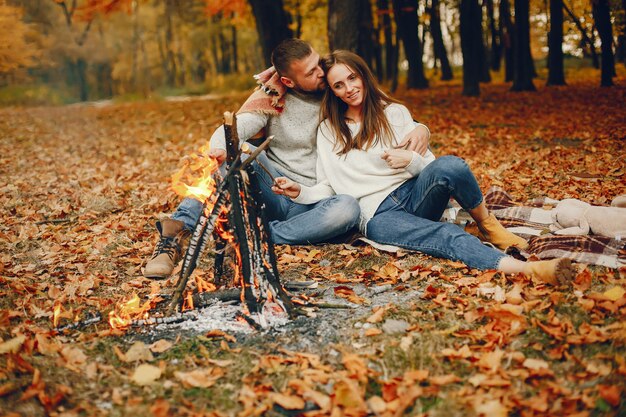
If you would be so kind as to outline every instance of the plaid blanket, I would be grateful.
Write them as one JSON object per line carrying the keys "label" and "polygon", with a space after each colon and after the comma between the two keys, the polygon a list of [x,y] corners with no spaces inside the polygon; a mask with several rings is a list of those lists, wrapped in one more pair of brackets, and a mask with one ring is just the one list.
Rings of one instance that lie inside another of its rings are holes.
{"label": "plaid blanket", "polygon": [[[532,255],[540,259],[547,259],[559,257],[568,258],[580,263],[598,265],[613,268],[618,268],[626,266],[626,242],[606,237],[594,235],[576,236],[556,235],[550,232],[549,227],[552,223],[551,208],[557,205],[558,201],[547,197],[534,199],[524,206],[514,202],[511,196],[500,187],[493,187],[485,194],[485,202],[488,208],[508,230],[527,239],[530,247],[520,253],[525,259]],[[453,223],[462,227],[471,226],[472,220],[468,213],[459,207],[457,202],[452,201],[450,206],[444,213],[441,220]],[[394,246],[382,245],[361,236],[352,243],[364,242],[384,251],[395,252],[400,249]]]}
{"label": "plaid blanket", "polygon": [[550,232],[549,226],[552,222],[551,209],[544,209],[544,206],[555,206],[559,201],[544,197],[535,199],[522,206],[514,202],[511,196],[500,187],[493,187],[485,194],[485,202],[487,206],[508,230],[529,240],[529,248],[521,253],[526,257],[532,254],[541,259],[561,257],[568,258],[581,263],[599,265],[614,268],[626,266],[626,242],[606,237],[594,235],[576,236],[556,235]]}

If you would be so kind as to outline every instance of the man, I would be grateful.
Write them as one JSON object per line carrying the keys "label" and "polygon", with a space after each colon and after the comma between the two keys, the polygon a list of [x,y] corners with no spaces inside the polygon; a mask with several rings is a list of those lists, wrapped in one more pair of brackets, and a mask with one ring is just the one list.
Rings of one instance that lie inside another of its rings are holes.
{"label": "man", "polygon": [[[319,54],[306,42],[296,39],[287,39],[277,46],[272,54],[272,60],[276,73],[270,77],[267,72],[262,74],[261,87],[252,94],[239,110],[237,118],[237,130],[241,144],[264,129],[266,136],[275,136],[265,153],[260,155],[254,163],[262,164],[274,177],[285,176],[306,185],[314,185],[316,181],[316,138],[321,100],[326,87],[323,71],[319,65]],[[272,193],[273,179],[262,169],[257,169],[261,190],[266,204],[272,241],[277,244],[313,244],[327,241],[348,231],[358,223],[360,212],[358,204],[354,198],[344,195],[336,195],[311,205],[296,204],[287,197]],[[202,210],[202,203],[195,199],[185,198],[171,218],[156,223],[161,237],[144,270],[144,276],[159,279],[167,278],[179,260],[188,239]],[[428,147],[429,133],[425,125],[418,125],[404,140],[402,144],[419,153],[424,153]],[[226,158],[224,129],[220,126],[211,137],[211,153],[221,164]]]}

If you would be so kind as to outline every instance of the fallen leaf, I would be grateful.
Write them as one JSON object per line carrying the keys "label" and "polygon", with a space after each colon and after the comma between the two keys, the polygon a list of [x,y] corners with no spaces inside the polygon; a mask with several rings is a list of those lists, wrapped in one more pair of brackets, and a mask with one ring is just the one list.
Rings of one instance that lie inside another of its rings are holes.
{"label": "fallen leaf", "polygon": [[235,362],[232,360],[222,360],[212,359],[208,359],[207,362],[213,365],[215,365],[219,367],[226,367],[231,365]]}
{"label": "fallen leaf", "polygon": [[228,334],[223,331],[215,329],[211,330],[205,334],[205,337],[210,338],[217,338],[221,337],[231,342],[236,342],[236,338],[233,336]]}
{"label": "fallen leaf", "polygon": [[150,411],[153,417],[167,417],[171,416],[170,409],[170,405],[168,401],[161,398],[159,398],[154,401],[154,405],[150,406]]}
{"label": "fallen leaf", "polygon": [[381,397],[377,396],[372,396],[367,400],[367,404],[371,412],[372,412],[377,415],[379,415],[385,412],[387,407],[385,402]]}
{"label": "fallen leaf", "polygon": [[215,384],[218,379],[223,375],[223,371],[219,370],[219,368],[207,368],[205,369],[199,369],[188,372],[182,372],[178,371],[174,373],[175,377],[182,382],[185,387],[194,387],[207,388]]}
{"label": "fallen leaf", "polygon": [[290,410],[299,410],[303,409],[305,405],[305,401],[301,398],[296,396],[272,392],[269,396],[272,401],[285,409]]}
{"label": "fallen leaf", "polygon": [[488,401],[475,403],[474,410],[477,415],[482,415],[486,417],[505,417],[508,415],[508,411],[506,407],[498,400],[490,400]]}
{"label": "fallen leaf", "polygon": [[619,407],[621,400],[621,390],[618,386],[614,385],[605,385],[599,384],[598,389],[600,396],[608,403],[613,407]]}
{"label": "fallen leaf", "polygon": [[130,363],[134,362],[143,361],[151,361],[155,359],[151,352],[148,346],[146,346],[142,341],[138,341],[134,343],[124,355],[124,362]]}
{"label": "fallen leaf", "polygon": [[433,385],[446,385],[457,382],[461,381],[461,380],[457,375],[451,374],[447,374],[449,375],[443,375],[430,377],[429,380]]}
{"label": "fallen leaf", "polygon": [[86,362],[87,358],[86,356],[80,348],[68,346],[64,346],[60,352],[63,358],[66,362],[65,366],[69,369],[78,372],[80,371],[80,367]]}
{"label": "fallen leaf", "polygon": [[155,353],[161,353],[166,351],[170,349],[173,345],[174,344],[169,341],[164,339],[161,339],[149,345],[150,352],[151,351]]}
{"label": "fallen leaf", "polygon": [[371,323],[377,323],[382,321],[384,315],[387,310],[384,306],[379,306],[375,312],[369,317],[366,320],[366,322]]}
{"label": "fallen leaf", "polygon": [[364,335],[368,337],[370,337],[382,334],[383,333],[381,329],[375,328],[369,328],[365,330]]}
{"label": "fallen leaf", "polygon": [[20,348],[26,339],[26,335],[19,335],[7,341],[0,344],[0,354],[9,353],[14,353],[18,352]]}
{"label": "fallen leaf", "polygon": [[335,404],[336,404],[346,409],[350,409],[352,412],[359,411],[366,412],[366,405],[362,395],[361,394],[356,381],[343,378],[336,382],[334,386]]}
{"label": "fallen leaf", "polygon": [[147,364],[141,364],[136,368],[131,377],[131,380],[138,385],[142,386],[151,384],[160,378],[162,372],[160,368],[153,365]]}
{"label": "fallen leaf", "polygon": [[526,359],[525,359],[522,365],[527,368],[532,370],[549,369],[549,365],[546,361],[539,359],[528,358]]}
{"label": "fallen leaf", "polygon": [[604,292],[603,294],[606,298],[607,299],[611,301],[616,301],[622,298],[626,292],[622,287],[618,286],[616,286]]}
{"label": "fallen leaf", "polygon": [[496,351],[487,352],[483,354],[477,364],[481,368],[485,370],[490,373],[495,373],[500,367],[501,360],[504,355],[504,351],[498,349],[494,350]]}
{"label": "fallen leaf", "polygon": [[472,356],[472,352],[468,345],[463,345],[463,347],[457,350],[449,348],[446,348],[441,351],[442,355],[448,358],[457,359],[464,359],[468,358]]}

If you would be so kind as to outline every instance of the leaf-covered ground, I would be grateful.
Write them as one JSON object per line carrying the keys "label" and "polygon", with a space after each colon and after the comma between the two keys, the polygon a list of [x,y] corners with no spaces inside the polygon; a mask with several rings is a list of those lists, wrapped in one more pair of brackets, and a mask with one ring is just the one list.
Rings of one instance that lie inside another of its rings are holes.
{"label": "leaf-covered ground", "polygon": [[[46,108],[0,108],[0,345],[0,411],[11,416],[150,415],[299,415],[361,416],[427,415],[434,416],[471,415],[626,415],[626,295],[626,271],[581,265],[574,287],[555,288],[538,285],[525,277],[470,270],[462,265],[414,254],[390,255],[371,249],[333,245],[277,248],[282,276],[292,279],[314,278],[359,309],[318,310],[315,318],[300,317],[287,331],[245,336],[216,332],[199,335],[182,334],[149,343],[138,335],[113,332],[104,323],[60,336],[51,331],[54,306],[61,308],[61,325],[99,311],[105,317],[115,304],[135,292],[144,300],[152,293],[171,290],[174,281],[152,282],[141,278],[141,265],[151,252],[156,238],[153,223],[159,214],[173,212],[179,200],[169,189],[170,175],[180,167],[181,158],[197,149],[219,124],[224,111],[236,109],[245,94],[220,99]],[[578,198],[596,204],[608,204],[615,195],[626,193],[626,121],[624,117],[625,79],[621,66],[616,88],[602,88],[586,74],[570,77],[568,87],[544,88],[534,93],[511,93],[505,84],[484,85],[481,98],[461,98],[459,85],[436,85],[428,90],[399,93],[417,118],[430,126],[436,154],[459,154],[470,163],[483,189],[500,184],[520,202],[539,196]],[[299,331],[325,320],[341,331],[331,337],[320,331]],[[381,305],[373,295],[383,285],[392,296]],[[208,267],[198,273],[208,278]],[[415,290],[416,296],[399,297]]]}

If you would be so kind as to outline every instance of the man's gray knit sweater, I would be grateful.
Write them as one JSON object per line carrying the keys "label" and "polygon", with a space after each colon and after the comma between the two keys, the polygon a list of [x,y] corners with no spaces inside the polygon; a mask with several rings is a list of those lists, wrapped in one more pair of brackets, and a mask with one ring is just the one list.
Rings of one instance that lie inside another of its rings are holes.
{"label": "man's gray knit sweater", "polygon": [[[285,94],[285,104],[282,113],[276,116],[257,113],[243,113],[237,115],[237,129],[241,144],[252,137],[262,129],[266,127],[266,136],[275,135],[266,153],[275,168],[291,179],[304,185],[311,186],[316,184],[316,163],[317,159],[316,146],[316,140],[321,100],[320,95],[309,95],[299,94],[291,90]],[[220,126],[211,137],[211,149],[225,149],[225,142],[224,129]]]}

